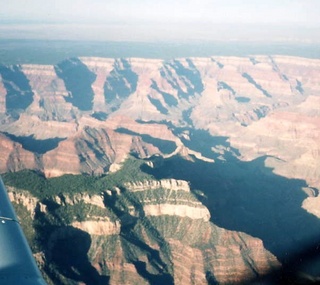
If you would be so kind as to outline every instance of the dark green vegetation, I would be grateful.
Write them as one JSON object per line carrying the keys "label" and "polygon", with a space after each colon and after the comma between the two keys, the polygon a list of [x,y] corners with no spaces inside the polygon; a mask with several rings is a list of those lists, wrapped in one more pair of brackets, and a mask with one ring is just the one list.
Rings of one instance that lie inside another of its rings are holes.
{"label": "dark green vegetation", "polygon": [[[90,263],[88,257],[88,251],[92,241],[90,236],[84,232],[69,226],[73,221],[84,221],[90,217],[108,217],[112,220],[119,220],[121,225],[120,236],[107,237],[101,242],[106,248],[107,255],[113,255],[108,248],[121,245],[125,251],[125,258],[133,264],[141,276],[153,284],[172,284],[170,264],[170,249],[165,238],[174,238],[203,250],[208,246],[213,247],[214,240],[203,246],[201,237],[206,230],[207,225],[200,221],[193,221],[169,216],[145,217],[142,205],[163,203],[186,204],[201,201],[210,211],[212,223],[227,229],[244,232],[252,236],[262,238],[265,247],[278,257],[283,264],[290,266],[295,270],[308,259],[308,255],[296,260],[296,254],[307,246],[309,241],[319,236],[319,220],[301,209],[301,204],[307,195],[300,189],[306,186],[305,181],[289,179],[276,175],[269,169],[264,166],[264,158],[248,162],[239,161],[232,153],[224,153],[225,160],[218,160],[218,154],[212,153],[210,157],[215,159],[216,163],[209,163],[193,158],[193,162],[178,156],[167,159],[160,157],[151,158],[154,167],[149,167],[144,161],[132,157],[127,160],[120,171],[100,177],[67,175],[57,178],[46,179],[38,173],[30,171],[3,174],[4,184],[27,190],[39,199],[47,208],[47,213],[36,212],[35,219],[31,220],[23,206],[17,206],[18,215],[27,223],[32,223],[34,227],[25,229],[29,242],[34,250],[47,250],[48,242],[53,233],[67,232],[55,241],[52,261],[44,270],[56,284],[71,284],[69,280],[83,281],[87,284],[98,284],[98,280],[109,280],[108,268],[101,277]],[[172,178],[190,181],[191,193],[161,189],[148,190],[139,192],[129,192],[124,183],[128,182]],[[99,194],[109,188],[113,194],[102,193],[106,209],[80,202],[74,205],[62,205],[57,203],[52,197],[57,196],[63,201],[64,195],[72,196],[81,193]],[[209,139],[205,132],[200,133],[202,146],[191,138],[192,149],[202,149],[202,154],[209,154],[206,146],[213,143],[226,144],[224,138]],[[146,269],[147,264],[137,257],[147,255],[154,272]],[[155,250],[143,239],[146,235],[151,241],[159,246],[160,250]],[[194,230],[194,235],[186,234],[191,224]],[[134,209],[135,215],[128,214]],[[64,252],[60,256],[57,252]]]}
{"label": "dark green vegetation", "polygon": [[[307,195],[300,189],[307,186],[305,182],[301,180],[289,179],[273,174],[271,169],[264,167],[264,157],[251,162],[242,162],[236,159],[232,153],[225,153],[226,161],[217,159],[218,155],[211,153],[210,157],[215,159],[216,163],[207,163],[194,158],[194,162],[185,160],[179,156],[164,160],[160,157],[152,158],[155,168],[148,167],[143,161],[132,157],[127,160],[120,171],[98,177],[86,175],[66,175],[56,178],[47,179],[38,173],[26,170],[15,173],[7,173],[2,176],[6,185],[27,190],[33,195],[41,199],[45,199],[55,195],[67,194],[72,195],[79,193],[99,194],[107,189],[113,189],[118,186],[123,194],[113,203],[119,204],[123,211],[145,199],[153,199],[155,203],[159,203],[163,199],[173,200],[178,199],[194,200],[191,194],[177,192],[173,194],[162,189],[146,191],[133,195],[125,189],[124,183],[154,179],[172,178],[190,181],[191,189],[201,202],[210,210],[212,222],[224,228],[244,232],[262,239],[267,248],[283,261],[289,256],[288,252],[294,253],[305,245],[312,238],[320,234],[317,225],[319,223],[318,219],[301,209],[301,204]],[[207,144],[212,145],[212,141],[205,137],[193,145],[193,149],[202,149],[202,154],[208,155]],[[76,215],[77,209],[70,209],[73,215],[77,216],[77,220],[82,220],[81,209]],[[70,216],[67,210],[64,217],[65,221],[70,221]],[[220,138],[219,142],[223,143],[223,138]]]}
{"label": "dark green vegetation", "polygon": [[23,230],[24,233],[33,252],[34,252],[38,251],[37,244],[35,241],[37,234],[34,227],[32,226],[34,223],[29,211],[22,205],[17,203],[13,203],[14,208],[17,215],[22,226]]}
{"label": "dark green vegetation", "polygon": [[[143,173],[140,168],[144,162],[130,157],[124,164],[122,170],[102,177],[78,176],[66,175],[58,178],[46,179],[40,174],[32,171],[22,171],[15,173],[8,173],[3,176],[6,185],[26,190],[40,199],[41,204],[45,206],[45,212],[36,206],[34,218],[30,218],[30,212],[22,205],[14,204],[18,216],[21,221],[29,243],[34,252],[45,252],[47,262],[42,269],[49,284],[77,284],[82,281],[86,284],[109,284],[109,269],[105,268],[101,276],[93,266],[88,252],[93,243],[91,235],[70,225],[75,221],[100,220],[121,221],[121,235],[102,236],[98,242],[102,249],[104,254],[103,258],[107,260],[113,258],[117,248],[124,251],[124,260],[133,264],[142,278],[148,280],[153,284],[173,284],[172,275],[172,269],[168,268],[169,260],[169,246],[156,229],[156,220],[152,224],[143,213],[143,198],[153,197],[156,204],[167,200],[182,199],[191,199],[196,200],[192,194],[180,191],[176,194],[163,189],[157,189],[146,191],[143,196],[129,191],[124,187],[124,183],[152,179],[150,175]],[[100,207],[77,200],[73,202],[66,202],[66,197],[72,197],[83,193],[100,194],[104,201],[105,208]],[[161,249],[161,253],[151,247],[142,237],[147,234],[149,242],[157,243]],[[139,217],[129,215],[129,208],[134,209],[138,213]],[[113,194],[98,192],[107,189],[111,189]],[[122,193],[115,194],[115,185]],[[147,256],[151,264],[143,262]],[[128,273],[124,273],[125,278],[129,278]],[[150,265],[153,269],[150,272]]]}
{"label": "dark green vegetation", "polygon": [[66,234],[56,240],[52,248],[52,255],[50,258],[50,263],[47,263],[45,269],[44,267],[45,272],[50,279],[48,283],[55,285],[61,285],[65,284],[72,285],[80,284],[95,285],[105,285],[109,284],[109,276],[104,275],[100,276],[97,270],[90,262],[88,256],[88,252],[91,245],[91,238],[89,234],[76,228],[66,226],[61,228],[61,233],[63,230]]}
{"label": "dark green vegetation", "polygon": [[[310,245],[314,245],[315,240],[319,240],[320,230],[320,224],[318,219],[301,208],[302,201],[308,196],[301,189],[307,185],[303,180],[289,179],[276,175],[269,169],[264,166],[265,157],[249,162],[242,162],[230,155],[226,161],[221,161],[217,159],[215,163],[207,163],[194,158],[194,162],[185,160],[179,157],[175,157],[158,162],[154,161],[155,168],[150,168],[145,165],[142,166],[143,170],[155,176],[156,179],[171,178],[186,180],[190,181],[190,188],[200,190],[198,198],[209,210],[211,214],[211,221],[220,227],[236,231],[244,232],[252,236],[262,239],[266,248],[278,257],[280,261],[286,264],[299,252]],[[305,262],[302,258],[296,265]]]}
{"label": "dark green vegetation", "polygon": [[218,55],[244,56],[258,54],[269,54],[288,55],[315,58],[320,58],[320,50],[318,44],[296,43],[289,44],[285,43],[245,42],[212,42],[208,41],[186,42],[158,42],[154,43],[134,42],[121,42],[69,41],[29,40],[12,40],[0,39],[0,63],[5,64],[23,64],[27,63],[46,64],[56,64],[66,58],[84,56],[93,56],[114,58],[129,57],[158,58],[167,59],[199,56],[197,57],[220,56]]}
{"label": "dark green vegetation", "polygon": [[40,199],[61,194],[71,194],[83,193],[96,194],[107,189],[111,189],[115,187],[123,186],[124,183],[129,182],[140,181],[148,179],[152,179],[152,176],[141,171],[140,167],[144,162],[140,160],[130,157],[124,164],[120,171],[114,173],[110,173],[103,176],[77,175],[64,175],[60,177],[47,179],[40,173],[30,170],[24,170],[17,172],[7,173],[2,176],[3,180],[6,185],[15,187],[15,188],[27,190],[34,196]]}

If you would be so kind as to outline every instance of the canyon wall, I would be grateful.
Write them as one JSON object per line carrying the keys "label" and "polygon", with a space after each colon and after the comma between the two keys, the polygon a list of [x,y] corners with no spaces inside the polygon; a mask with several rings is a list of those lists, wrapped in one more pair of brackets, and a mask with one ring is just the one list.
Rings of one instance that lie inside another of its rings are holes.
{"label": "canyon wall", "polygon": [[320,142],[320,60],[285,56],[262,56],[183,58],[168,60],[133,58],[111,59],[88,57],[66,59],[54,66],[44,65],[30,65],[0,66],[0,169],[20,218],[25,222],[25,231],[48,283],[55,284],[234,284],[256,278],[290,263],[290,259],[310,241],[319,236]]}

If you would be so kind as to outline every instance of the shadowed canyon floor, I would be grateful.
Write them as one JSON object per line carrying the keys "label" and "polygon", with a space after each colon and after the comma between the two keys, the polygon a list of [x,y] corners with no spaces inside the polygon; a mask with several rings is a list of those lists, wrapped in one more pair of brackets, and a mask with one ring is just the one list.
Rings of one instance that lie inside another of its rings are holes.
{"label": "shadowed canyon floor", "polygon": [[320,150],[320,111],[319,60],[286,56],[253,55],[248,57],[232,57],[182,58],[171,60],[132,58],[115,59],[92,57],[66,59],[54,66],[31,64],[0,66],[0,168],[19,216],[23,218],[27,236],[49,284],[237,284],[258,278],[279,269],[280,263],[289,275],[301,271],[310,276],[320,276],[314,265],[305,266],[309,257],[303,251],[311,245],[311,251],[316,252],[320,230],[319,224]]}
{"label": "shadowed canyon floor", "polygon": [[264,157],[250,162],[244,162],[234,159],[212,164],[194,159],[194,161],[187,161],[178,156],[162,161],[155,160],[153,169],[146,166],[142,168],[158,179],[171,178],[189,181],[191,189],[198,194],[199,200],[209,209],[212,222],[221,227],[231,230],[244,232],[252,236],[261,238],[266,248],[278,257],[281,262],[285,263],[302,250],[319,239],[320,230],[318,218],[306,212],[300,205],[307,196],[301,189],[306,186],[306,182],[302,180],[289,179],[273,174],[271,170],[264,166]]}

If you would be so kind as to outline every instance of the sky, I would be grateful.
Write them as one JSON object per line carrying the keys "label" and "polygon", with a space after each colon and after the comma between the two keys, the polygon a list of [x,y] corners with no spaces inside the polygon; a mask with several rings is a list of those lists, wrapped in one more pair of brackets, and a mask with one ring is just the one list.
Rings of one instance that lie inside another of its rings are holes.
{"label": "sky", "polygon": [[318,41],[320,33],[320,0],[180,0],[57,0],[0,0],[0,38],[34,38],[57,39],[79,39],[129,41],[201,40],[263,40],[267,38],[274,40],[309,41]]}

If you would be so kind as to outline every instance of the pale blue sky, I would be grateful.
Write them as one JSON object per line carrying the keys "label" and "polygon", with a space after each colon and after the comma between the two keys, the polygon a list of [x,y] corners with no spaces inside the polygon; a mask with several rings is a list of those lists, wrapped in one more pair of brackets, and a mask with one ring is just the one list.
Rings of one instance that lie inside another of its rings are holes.
{"label": "pale blue sky", "polygon": [[318,40],[319,36],[320,23],[319,19],[320,11],[320,0],[207,0],[116,0],[112,1],[100,0],[0,0],[1,7],[0,14],[0,37],[81,38],[85,39],[136,40],[166,40],[174,38],[189,39],[235,39],[240,38],[253,40],[266,37],[273,37],[277,39]]}

